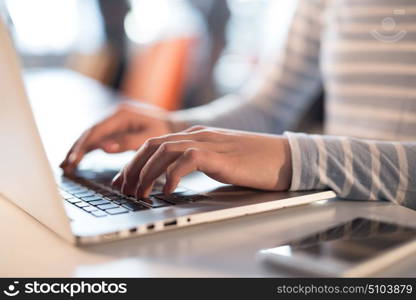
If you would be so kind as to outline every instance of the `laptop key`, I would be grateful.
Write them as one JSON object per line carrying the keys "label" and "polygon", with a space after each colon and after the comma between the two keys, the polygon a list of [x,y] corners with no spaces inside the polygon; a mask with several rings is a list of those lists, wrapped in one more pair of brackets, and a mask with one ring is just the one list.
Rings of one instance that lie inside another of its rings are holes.
{"label": "laptop key", "polygon": [[95,192],[93,191],[85,191],[87,192],[76,193],[72,194],[76,197],[81,198],[95,195]]}
{"label": "laptop key", "polygon": [[65,199],[75,198],[72,196],[72,195],[64,191],[59,191],[61,196]]}
{"label": "laptop key", "polygon": [[88,212],[98,211],[98,209],[96,207],[92,206],[89,205],[89,206],[82,207],[82,209]]}
{"label": "laptop key", "polygon": [[128,202],[122,205],[123,207],[128,209],[132,211],[136,211],[145,209],[149,209],[148,208],[140,204],[132,202]]}
{"label": "laptop key", "polygon": [[107,200],[95,200],[97,201],[93,201],[87,202],[91,205],[97,206],[98,205],[110,204],[111,202]]}
{"label": "laptop key", "polygon": [[128,201],[124,199],[117,199],[119,200],[115,200],[111,201],[113,202],[120,205],[127,203],[128,203]]}
{"label": "laptop key", "polygon": [[73,204],[80,202],[81,202],[81,200],[76,198],[68,198],[70,199],[65,199],[65,201],[66,201]]}
{"label": "laptop key", "polygon": [[111,200],[120,200],[125,199],[125,197],[120,195],[113,195],[115,194],[105,197]]}
{"label": "laptop key", "polygon": [[107,213],[106,213],[102,211],[96,210],[98,211],[93,211],[92,210],[91,215],[94,215],[96,217],[103,217],[107,216]]}
{"label": "laptop key", "polygon": [[57,184],[64,189],[67,188],[79,187],[79,185],[75,184],[77,183],[71,182],[64,180],[65,181],[61,181],[61,182]]}
{"label": "laptop key", "polygon": [[92,196],[82,197],[81,199],[87,202],[89,202],[97,200],[103,200],[103,198],[97,195]]}
{"label": "laptop key", "polygon": [[84,187],[78,186],[71,188],[64,189],[71,194],[84,192],[88,191],[88,189]]}
{"label": "laptop key", "polygon": [[143,199],[140,201],[143,202],[149,205],[153,208],[163,207],[166,206],[170,206],[171,204],[155,197],[149,197],[151,198]]}
{"label": "laptop key", "polygon": [[62,182],[58,185],[64,189],[68,189],[72,188],[79,187],[76,183],[65,181]]}
{"label": "laptop key", "polygon": [[85,202],[77,202],[79,203],[75,203],[75,205],[82,208],[83,207],[89,206],[89,204]]}
{"label": "laptop key", "polygon": [[102,190],[97,190],[96,192],[101,195],[105,197],[114,195],[114,193],[110,191]]}
{"label": "laptop key", "polygon": [[100,209],[105,210],[114,208],[118,208],[119,206],[113,203],[109,203],[111,204],[98,205],[97,207]]}
{"label": "laptop key", "polygon": [[119,208],[107,209],[106,212],[112,215],[121,214],[129,212],[129,210],[125,208],[121,207],[117,207]]}

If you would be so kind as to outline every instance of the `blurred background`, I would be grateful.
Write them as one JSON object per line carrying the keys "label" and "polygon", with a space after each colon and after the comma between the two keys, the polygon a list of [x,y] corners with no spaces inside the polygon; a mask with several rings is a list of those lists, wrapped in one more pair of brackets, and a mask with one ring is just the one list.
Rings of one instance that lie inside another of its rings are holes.
{"label": "blurred background", "polygon": [[147,102],[169,110],[188,108],[206,103],[225,94],[237,92],[259,74],[262,66],[274,58],[285,37],[297,1],[239,0],[37,0],[0,0],[1,9],[9,19],[17,48],[21,55],[25,71],[41,69],[69,69],[94,79],[127,97]]}

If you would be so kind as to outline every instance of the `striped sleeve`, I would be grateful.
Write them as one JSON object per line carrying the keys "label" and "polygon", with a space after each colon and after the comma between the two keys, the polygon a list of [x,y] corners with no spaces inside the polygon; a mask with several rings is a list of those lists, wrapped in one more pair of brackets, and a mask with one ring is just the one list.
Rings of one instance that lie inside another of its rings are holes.
{"label": "striped sleeve", "polygon": [[321,27],[321,12],[322,0],[301,0],[298,5],[289,32],[287,40],[275,62],[262,71],[263,75],[256,88],[252,88],[239,95],[229,95],[205,105],[192,109],[183,110],[172,114],[172,119],[185,122],[191,125],[201,125],[268,133],[281,133],[286,130],[294,130],[298,124],[298,122],[322,90],[319,62]]}
{"label": "striped sleeve", "polygon": [[337,137],[286,132],[285,135],[289,140],[292,156],[292,166],[293,170],[291,191],[322,189],[330,188],[341,198],[357,200],[385,200],[416,209],[416,143],[394,142],[382,142],[356,139],[347,137]]}

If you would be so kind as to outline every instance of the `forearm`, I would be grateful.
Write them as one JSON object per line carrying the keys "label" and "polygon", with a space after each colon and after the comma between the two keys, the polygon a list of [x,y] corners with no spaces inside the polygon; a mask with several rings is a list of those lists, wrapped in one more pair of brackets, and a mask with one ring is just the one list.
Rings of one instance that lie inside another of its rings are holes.
{"label": "forearm", "polygon": [[363,200],[387,200],[399,204],[416,208],[416,143],[382,142],[362,140],[352,138],[286,133],[289,140],[292,156],[292,165],[293,173],[292,177],[291,190],[306,190],[330,188],[336,192],[339,197],[348,199]]}
{"label": "forearm", "polygon": [[265,133],[282,133],[285,128],[284,119],[277,117],[275,113],[262,111],[243,97],[236,95],[229,95],[216,100],[209,104],[194,108],[171,113],[170,116],[173,131],[179,131],[184,129],[193,125],[202,125],[210,127],[216,127],[256,132]]}

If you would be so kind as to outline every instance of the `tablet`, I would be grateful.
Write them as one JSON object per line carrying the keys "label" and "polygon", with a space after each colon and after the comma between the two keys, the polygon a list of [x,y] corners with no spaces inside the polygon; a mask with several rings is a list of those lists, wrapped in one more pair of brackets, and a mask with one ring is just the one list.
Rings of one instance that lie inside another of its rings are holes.
{"label": "tablet", "polygon": [[372,275],[406,256],[416,252],[416,228],[380,221],[363,218],[357,218],[350,221],[307,236],[300,239],[287,242],[277,247],[260,251],[261,257],[267,261],[272,263],[313,274],[324,276],[347,277],[359,277]]}

